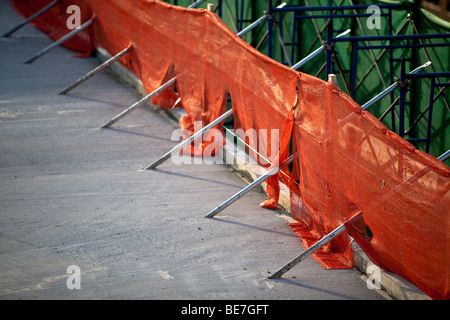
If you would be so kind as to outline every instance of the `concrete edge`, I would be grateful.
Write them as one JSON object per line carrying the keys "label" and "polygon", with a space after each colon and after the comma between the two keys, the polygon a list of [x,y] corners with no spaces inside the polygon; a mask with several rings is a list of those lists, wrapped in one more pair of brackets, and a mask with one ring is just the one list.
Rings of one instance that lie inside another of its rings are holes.
{"label": "concrete edge", "polygon": [[[413,284],[393,273],[379,268],[374,264],[370,260],[356,243],[352,241],[353,251],[354,252],[353,259],[355,266],[362,274],[361,278],[368,282],[375,275],[374,270],[380,270],[379,284],[381,288],[375,290],[387,299],[402,300],[433,300]],[[223,157],[227,159],[234,159],[233,164],[227,164],[237,172],[246,182],[250,183],[262,175],[267,171],[252,160],[241,150],[231,147],[228,142],[223,150]],[[108,67],[110,74],[116,79],[124,85],[129,87],[142,97],[148,94],[146,91],[142,82],[133,72],[124,66],[118,63],[114,63]],[[280,191],[279,206],[284,212],[283,217],[288,223],[296,221],[291,217],[290,196],[288,187],[280,182]],[[176,109],[165,109],[147,102],[144,106],[157,113],[164,113],[168,115],[173,122],[177,124],[180,117],[185,114],[184,110]],[[103,63],[112,56],[105,49],[98,47],[95,52],[97,58]],[[258,188],[261,192],[265,192],[266,184],[264,181]]]}

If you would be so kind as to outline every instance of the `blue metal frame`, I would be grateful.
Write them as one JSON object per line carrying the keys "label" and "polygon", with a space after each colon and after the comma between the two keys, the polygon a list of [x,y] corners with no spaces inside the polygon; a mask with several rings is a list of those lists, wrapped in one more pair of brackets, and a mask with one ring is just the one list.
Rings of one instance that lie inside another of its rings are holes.
{"label": "blue metal frame", "polygon": [[[432,116],[434,101],[434,96],[435,88],[440,87],[446,88],[450,87],[450,83],[435,82],[437,78],[450,78],[450,72],[434,72],[432,73],[406,74],[402,73],[400,78],[404,80],[409,79],[422,79],[427,78],[431,79],[430,90],[429,104],[428,109],[427,130],[425,138],[413,138],[405,139],[411,142],[426,142],[426,153],[429,153],[430,142],[431,138]],[[403,98],[406,92],[401,90],[400,103],[400,118],[401,124],[399,130],[399,135],[403,137],[404,135],[404,125],[403,121],[404,117],[404,98]]]}
{"label": "blue metal frame", "polygon": [[[343,12],[346,10],[367,10],[368,5],[346,5],[336,6],[332,5],[332,0],[329,0],[330,6],[286,6],[282,8],[274,8],[269,0],[268,12],[273,14],[277,12],[281,13],[294,12],[294,20],[291,44],[291,61],[295,61],[295,49],[297,20],[302,19],[308,19],[329,18],[330,22],[327,34],[326,44],[327,48],[327,71],[326,78],[330,73],[334,73],[334,65],[329,63],[333,62],[331,58],[334,48],[332,39],[334,34],[345,30],[334,30],[333,23],[334,19],[346,18],[367,17],[373,15],[368,13],[346,14]],[[401,4],[381,4],[377,6],[382,10],[387,10],[387,13],[380,12],[380,17],[388,17],[389,21],[389,33],[392,34],[392,9],[400,8]],[[328,14],[302,15],[297,13],[300,12],[327,11],[331,12]],[[272,38],[271,25],[269,25],[269,38],[268,36],[269,47],[272,47]],[[270,48],[268,56],[272,58],[272,51]],[[339,11],[342,13],[337,13]]]}
{"label": "blue metal frame", "polygon": [[[285,13],[294,13],[292,36],[290,42],[280,44],[291,45],[290,52],[286,58],[288,61],[279,61],[285,64],[290,61],[296,61],[296,43],[298,20],[325,18],[329,19],[327,33],[322,45],[326,55],[326,79],[329,74],[334,74],[336,69],[334,57],[336,43],[343,42],[351,42],[353,50],[350,70],[340,70],[345,81],[344,72],[350,73],[349,95],[355,98],[356,84],[356,76],[358,57],[361,50],[385,49],[389,51],[389,66],[390,72],[389,77],[390,83],[395,83],[394,62],[401,60],[394,58],[394,49],[406,49],[450,46],[450,43],[410,43],[415,40],[434,39],[450,39],[450,34],[404,35],[393,35],[393,23],[392,10],[401,8],[403,4],[376,4],[380,11],[379,17],[388,18],[388,35],[378,36],[362,36],[339,37],[335,36],[345,30],[335,30],[334,19],[368,17],[373,15],[366,12],[369,5],[333,5],[333,0],[329,0],[329,6],[301,6],[287,5],[283,7],[273,6],[282,2],[269,0],[266,15],[268,23],[267,38],[267,55],[273,58],[274,48],[273,38],[274,34],[273,29],[276,23],[282,37],[283,31],[282,19]],[[434,88],[439,87],[448,87],[449,83],[440,83],[437,79],[441,77],[448,77],[448,73],[431,73],[407,74],[405,69],[403,60],[398,85],[400,87],[398,132],[400,136],[404,137],[404,121],[407,86],[407,80],[419,78],[431,78],[430,101],[428,112],[427,138],[411,138],[406,140],[413,142],[426,142],[426,152],[429,152],[434,95]],[[237,30],[244,30],[244,23],[249,21],[244,20],[245,0],[235,0],[235,19]],[[222,17],[223,0],[217,0],[217,14]],[[395,108],[392,108],[392,122],[391,129],[396,132]],[[372,41],[386,41],[386,44],[371,45]],[[390,90],[391,103],[394,99],[394,90]],[[394,42],[407,40],[407,44],[397,44]],[[352,10],[352,13],[345,13],[346,10]],[[366,11],[362,13],[356,12],[362,10]],[[306,12],[312,14],[307,16]]]}

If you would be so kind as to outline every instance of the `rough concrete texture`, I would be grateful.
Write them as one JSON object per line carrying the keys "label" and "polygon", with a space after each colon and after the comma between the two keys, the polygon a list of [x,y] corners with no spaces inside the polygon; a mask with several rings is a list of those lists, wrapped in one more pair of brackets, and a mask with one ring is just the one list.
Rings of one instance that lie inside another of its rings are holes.
{"label": "rough concrete texture", "polygon": [[[177,125],[163,113],[140,107],[109,129],[99,129],[101,125],[135,102],[139,98],[133,90],[119,83],[105,71],[65,96],[56,95],[60,90],[98,65],[98,59],[73,59],[73,53],[60,47],[29,65],[23,64],[32,55],[51,43],[49,39],[28,25],[9,39],[0,39],[0,275],[0,299],[267,299],[271,300],[298,299],[374,300],[386,299],[375,290],[369,290],[359,270],[323,270],[311,257],[277,280],[266,280],[267,276],[302,251],[300,244],[287,225],[282,211],[271,211],[260,208],[258,204],[265,199],[265,194],[254,190],[213,219],[204,219],[204,215],[245,186],[246,182],[229,167],[224,165],[175,165],[169,160],[154,171],[140,171],[176,144],[170,138]],[[21,21],[6,0],[1,0],[0,30],[2,34]],[[67,289],[67,267],[77,265],[81,271],[81,289]]]}

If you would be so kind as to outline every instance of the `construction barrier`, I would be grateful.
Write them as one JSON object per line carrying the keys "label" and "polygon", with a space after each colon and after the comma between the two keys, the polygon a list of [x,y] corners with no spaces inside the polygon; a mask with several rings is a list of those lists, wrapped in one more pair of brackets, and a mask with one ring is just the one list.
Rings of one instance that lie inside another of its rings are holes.
{"label": "construction barrier", "polygon": [[[291,146],[294,155],[292,172],[287,168],[267,180],[269,198],[262,206],[275,209],[278,201],[280,178],[288,185],[291,195],[291,214],[298,222],[290,225],[306,249],[340,226],[345,224],[346,230],[312,256],[325,268],[352,268],[352,249],[349,243],[349,233],[375,264],[393,272],[413,283],[434,299],[449,299],[449,247],[450,168],[435,158],[414,148],[410,143],[389,130],[379,121],[331,83],[291,69],[258,52],[229,29],[217,15],[204,9],[189,9],[150,0],[115,1],[111,0],[62,0],[31,22],[56,41],[69,32],[66,23],[70,16],[66,9],[72,4],[81,7],[81,24],[92,19],[93,24],[61,44],[70,49],[88,56],[95,47],[101,47],[114,55],[131,46],[132,50],[118,60],[141,79],[147,92],[153,92],[173,78],[176,80],[151,100],[163,108],[182,107],[188,114],[180,119],[180,127],[193,135],[196,121],[205,126],[227,112],[227,100],[230,95],[235,130],[255,130],[258,135],[246,137],[248,145],[256,150],[255,159],[268,169],[272,165],[260,158],[260,154],[270,155],[271,161],[283,162],[288,158]],[[11,0],[12,4],[25,19],[51,2],[43,0]],[[279,130],[279,151],[271,150],[271,135],[259,134],[265,130]],[[198,156],[212,146],[208,142],[200,146],[200,150],[183,150]],[[211,144],[215,149],[223,146]]]}

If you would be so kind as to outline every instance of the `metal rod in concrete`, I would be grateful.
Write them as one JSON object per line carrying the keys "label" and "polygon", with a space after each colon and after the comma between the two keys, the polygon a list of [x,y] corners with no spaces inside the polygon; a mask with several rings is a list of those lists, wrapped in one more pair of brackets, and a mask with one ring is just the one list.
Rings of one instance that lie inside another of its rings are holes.
{"label": "metal rod in concrete", "polygon": [[280,167],[276,167],[268,171],[268,172],[257,179],[240,191],[231,197],[226,201],[217,207],[204,217],[206,218],[211,218],[229,206],[233,203],[238,200],[250,191],[262,183],[275,174],[281,169],[292,162],[294,157],[292,155],[286,159]]}
{"label": "metal rod in concrete", "polygon": [[61,94],[65,94],[82,84],[84,82],[92,77],[119,59],[123,56],[128,53],[131,48],[131,46],[128,47],[109,59],[98,66],[97,67],[86,74],[58,93]]}
{"label": "metal rod in concrete", "polygon": [[213,127],[219,124],[226,119],[232,115],[232,108],[225,113],[195,133],[190,137],[188,139],[184,140],[172,149],[157,160],[152,163],[152,164],[145,168],[145,170],[151,170],[156,168],[156,167],[164,162],[175,153],[180,151],[183,148],[202,135],[207,132]]}
{"label": "metal rod in concrete", "polygon": [[331,232],[292,260],[277,271],[268,277],[268,279],[273,279],[281,277],[285,273],[301,262],[334,239],[336,237],[342,233],[347,230],[345,223],[352,223],[359,220],[363,215],[361,211],[354,216],[339,226]]}
{"label": "metal rod in concrete", "polygon": [[90,19],[79,27],[79,28],[75,29],[60,39],[53,43],[36,54],[31,58],[24,63],[26,64],[30,64],[37,59],[41,57],[64,42],[77,34],[92,24],[93,19]]}
{"label": "metal rod in concrete", "polygon": [[303,252],[281,268],[268,277],[268,279],[273,279],[281,277],[285,273],[314,253],[346,230],[345,224],[341,224],[341,225]]}
{"label": "metal rod in concrete", "polygon": [[[396,89],[399,84],[397,83],[396,83],[391,84],[391,85],[376,96],[370,100],[362,106],[361,106],[363,110],[365,110],[386,96]],[[418,73],[426,67],[432,64],[429,60],[428,62],[423,65],[420,66],[409,73],[410,74],[414,74]]]}
{"label": "metal rod in concrete", "polygon": [[2,37],[8,37],[39,16],[50,9],[51,8],[58,3],[58,0],[55,0],[46,6],[41,9],[37,12],[21,23],[13,28],[9,31],[5,33]]}
{"label": "metal rod in concrete", "polygon": [[164,90],[175,82],[176,78],[177,77],[174,77],[168,81],[146,96],[125,110],[108,122],[101,127],[103,128],[107,128],[118,121],[126,115],[144,103]]}

